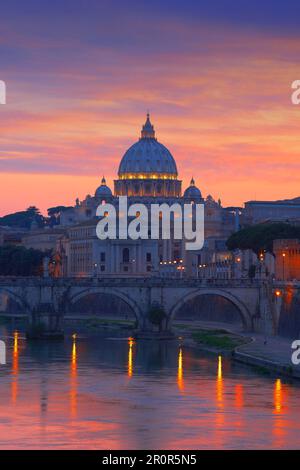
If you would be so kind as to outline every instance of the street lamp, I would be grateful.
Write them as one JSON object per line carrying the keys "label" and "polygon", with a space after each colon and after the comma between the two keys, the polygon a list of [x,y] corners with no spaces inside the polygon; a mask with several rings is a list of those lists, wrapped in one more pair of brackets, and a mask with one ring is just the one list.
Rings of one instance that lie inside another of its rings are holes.
{"label": "street lamp", "polygon": [[178,265],[177,270],[180,271],[180,279],[184,278],[183,277],[183,272],[185,269],[185,267],[183,266],[179,266]]}
{"label": "street lamp", "polygon": [[283,282],[285,279],[285,261],[286,253],[282,253],[283,267]]}
{"label": "street lamp", "polygon": [[94,277],[98,276],[97,275],[97,267],[98,267],[97,263],[94,263]]}

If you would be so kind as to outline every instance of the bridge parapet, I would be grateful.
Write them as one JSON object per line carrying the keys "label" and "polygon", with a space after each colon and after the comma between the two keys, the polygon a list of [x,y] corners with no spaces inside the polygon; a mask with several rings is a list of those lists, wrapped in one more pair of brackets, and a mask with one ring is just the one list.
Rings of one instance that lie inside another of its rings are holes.
{"label": "bridge parapet", "polygon": [[261,280],[237,279],[206,279],[186,278],[181,279],[154,277],[149,278],[133,277],[99,277],[93,278],[89,277],[73,278],[67,277],[63,278],[25,277],[12,277],[0,276],[0,286],[10,286],[31,287],[38,286],[42,287],[47,286],[52,287],[93,286],[97,285],[114,286],[169,287],[174,287],[174,285],[181,287],[205,287],[209,286],[224,287],[250,287],[256,288],[261,286],[266,282]]}
{"label": "bridge parapet", "polygon": [[224,297],[240,311],[246,328],[259,331],[265,328],[265,323],[278,325],[279,312],[281,305],[278,301],[275,306],[274,293],[278,287],[282,289],[287,285],[268,282],[264,280],[232,279],[228,280],[216,279],[178,279],[153,277],[149,278],[131,277],[126,278],[122,277],[116,278],[109,277],[95,278],[54,278],[32,277],[2,277],[0,279],[0,290],[19,304],[29,316],[38,311],[41,305],[52,305],[51,315],[60,315],[62,319],[72,304],[77,300],[89,294],[106,294],[117,297],[127,303],[133,309],[141,328],[146,324],[149,308],[154,302],[163,306],[168,316],[168,324],[170,325],[179,305],[184,306],[184,303],[201,295],[212,295]]}

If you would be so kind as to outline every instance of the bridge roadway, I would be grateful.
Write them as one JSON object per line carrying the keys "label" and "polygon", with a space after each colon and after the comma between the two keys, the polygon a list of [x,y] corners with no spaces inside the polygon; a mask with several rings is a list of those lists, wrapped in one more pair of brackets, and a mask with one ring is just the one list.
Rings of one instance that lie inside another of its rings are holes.
{"label": "bridge roadway", "polygon": [[[202,295],[210,295],[221,296],[233,304],[239,311],[245,330],[250,331],[276,333],[282,301],[278,289],[284,290],[285,285],[274,285],[262,280],[214,280],[192,279],[136,278],[131,277],[117,278],[110,277],[100,278],[61,278],[23,277],[0,277],[0,315],[15,316],[23,315],[28,317],[30,323],[35,324],[41,322],[51,331],[62,328],[63,320],[72,310],[72,306],[79,300],[90,294],[98,294],[101,306],[101,294],[108,294],[122,300],[130,306],[136,317],[139,329],[151,329],[148,314],[150,306],[156,304],[162,305],[166,313],[166,320],[164,324],[164,329],[169,330],[178,311],[185,303]],[[6,313],[6,306],[9,298],[20,307],[14,312]]]}

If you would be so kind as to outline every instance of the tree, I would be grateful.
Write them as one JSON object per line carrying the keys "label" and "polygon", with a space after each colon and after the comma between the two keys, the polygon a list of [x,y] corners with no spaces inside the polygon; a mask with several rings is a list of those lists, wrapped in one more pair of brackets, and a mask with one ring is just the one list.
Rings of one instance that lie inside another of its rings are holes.
{"label": "tree", "polygon": [[43,259],[46,254],[38,250],[31,249],[27,249],[22,246],[8,245],[0,247],[0,275],[9,276],[35,276],[42,275],[43,271],[43,265],[42,267]]}
{"label": "tree", "polygon": [[256,266],[252,264],[252,266],[251,264],[248,270],[248,275],[249,279],[253,279],[255,278],[256,270]]}
{"label": "tree", "polygon": [[234,250],[239,249],[243,250],[250,249],[254,251],[258,256],[261,252],[266,251],[272,253],[273,251],[273,241],[277,239],[281,239],[300,238],[300,226],[293,226],[287,223],[266,223],[264,224],[258,224],[241,230],[231,235],[226,243],[229,250]]}
{"label": "tree", "polygon": [[14,213],[6,215],[0,218],[0,225],[13,227],[25,229],[29,229],[34,221],[39,227],[44,227],[46,220],[40,213],[39,209],[34,206],[29,206],[25,211],[21,211]]}
{"label": "tree", "polygon": [[71,206],[64,206],[60,205],[62,206],[57,206],[46,209],[49,217],[48,222],[50,226],[51,227],[60,223],[60,217],[61,213],[71,208]]}
{"label": "tree", "polygon": [[148,315],[150,322],[154,325],[158,326],[159,330],[160,331],[161,331],[163,322],[166,317],[166,314],[164,309],[161,305],[157,304],[152,304],[152,305],[149,310]]}

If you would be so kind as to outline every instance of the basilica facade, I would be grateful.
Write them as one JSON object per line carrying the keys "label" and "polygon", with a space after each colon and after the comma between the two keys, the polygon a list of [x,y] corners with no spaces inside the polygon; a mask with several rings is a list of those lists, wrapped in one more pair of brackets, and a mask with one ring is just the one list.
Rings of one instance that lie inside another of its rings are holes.
{"label": "basilica facade", "polygon": [[[191,174],[190,184],[182,193],[182,182],[179,178],[176,162],[170,151],[157,140],[154,128],[147,113],[146,123],[142,126],[140,138],[126,151],[119,164],[118,176],[114,183],[113,191],[108,186],[104,177],[92,196],[88,194],[83,201],[76,200],[76,204],[61,214],[60,227],[65,230],[65,235],[58,240],[56,257],[60,260],[57,274],[63,276],[158,276],[196,276],[200,266],[212,260],[225,262],[229,255],[226,248],[225,241],[232,232],[238,228],[238,208],[223,208],[220,200],[216,202],[210,194],[205,199]],[[128,196],[128,205],[141,202],[148,207],[153,203],[171,205],[176,202],[182,205],[188,203],[196,204],[203,203],[205,214],[205,244],[203,249],[197,252],[193,251],[186,252],[184,241],[172,237],[168,240],[129,240],[99,240],[96,235],[96,226],[99,220],[96,216],[97,207],[101,204],[108,203],[118,206],[118,196]]]}

